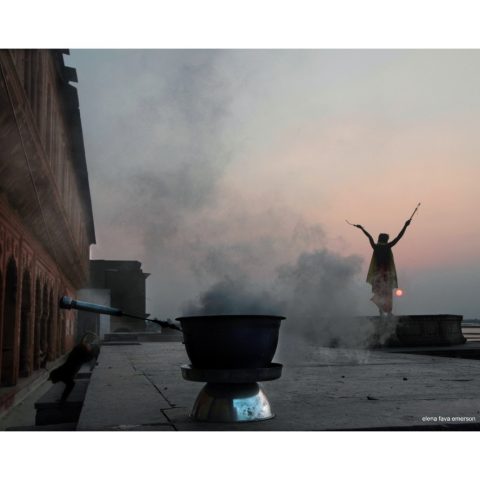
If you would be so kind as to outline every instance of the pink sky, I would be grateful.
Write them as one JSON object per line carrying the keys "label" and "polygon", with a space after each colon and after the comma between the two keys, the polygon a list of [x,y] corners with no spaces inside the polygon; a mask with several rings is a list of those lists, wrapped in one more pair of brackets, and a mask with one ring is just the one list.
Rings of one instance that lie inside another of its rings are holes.
{"label": "pink sky", "polygon": [[401,255],[403,265],[412,269],[429,268],[440,264],[461,267],[476,262],[480,265],[480,250],[475,239],[480,237],[480,224],[477,220],[480,191],[476,186],[480,175],[480,162],[476,163],[480,149],[480,142],[474,132],[453,130],[444,125],[439,126],[429,125],[398,132],[370,126],[340,123],[325,130],[319,127],[320,136],[315,136],[315,127],[310,126],[311,133],[301,136],[283,136],[273,150],[239,162],[236,169],[230,170],[228,180],[255,204],[259,201],[278,202],[302,213],[308,221],[321,223],[332,237],[342,236],[349,246],[331,244],[331,248],[369,256],[369,243],[359,231],[348,226],[344,220],[362,224],[376,238],[379,232],[388,232],[393,239],[418,202],[422,204],[408,233],[396,248]]}

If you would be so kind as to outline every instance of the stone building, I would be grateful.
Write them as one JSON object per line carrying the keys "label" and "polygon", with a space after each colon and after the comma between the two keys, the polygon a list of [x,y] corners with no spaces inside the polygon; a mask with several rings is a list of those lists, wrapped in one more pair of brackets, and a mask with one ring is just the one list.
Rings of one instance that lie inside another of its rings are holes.
{"label": "stone building", "polygon": [[89,271],[89,248],[95,241],[95,235],[77,91],[71,83],[77,81],[75,69],[65,66],[63,55],[69,51],[53,50],[0,50],[0,353],[0,394],[23,382],[22,377],[27,377],[32,381],[42,373],[41,364],[43,357],[52,362],[73,347],[75,335],[75,312],[58,309],[58,299],[63,295],[75,296],[75,291],[87,284]]}
{"label": "stone building", "polygon": [[[140,261],[108,260],[92,260],[90,263],[90,288],[95,289],[105,289],[110,291],[110,303],[112,307],[118,308],[127,313],[144,317],[149,315],[145,312],[146,306],[146,278],[151,274],[142,272]],[[129,331],[133,331],[137,332],[145,330],[145,321],[141,320],[137,320],[125,317],[111,317],[110,322],[110,332]]]}

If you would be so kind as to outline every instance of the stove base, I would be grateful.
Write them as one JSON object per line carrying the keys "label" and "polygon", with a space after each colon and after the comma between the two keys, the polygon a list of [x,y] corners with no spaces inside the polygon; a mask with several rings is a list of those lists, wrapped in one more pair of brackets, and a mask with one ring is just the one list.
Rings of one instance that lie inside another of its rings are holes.
{"label": "stove base", "polygon": [[248,422],[265,420],[273,418],[275,416],[272,412],[270,403],[263,389],[258,383],[253,382],[251,383],[207,383],[200,392],[194,404],[191,415],[194,420],[202,422]]}
{"label": "stove base", "polygon": [[270,403],[263,389],[258,382],[269,381],[277,379],[282,375],[282,364],[272,363],[264,367],[258,368],[230,369],[202,369],[189,365],[181,366],[182,375],[185,380],[200,382],[207,382],[198,395],[192,410],[191,418],[200,422],[222,422],[231,423],[260,421],[270,419],[275,416],[272,412]]}

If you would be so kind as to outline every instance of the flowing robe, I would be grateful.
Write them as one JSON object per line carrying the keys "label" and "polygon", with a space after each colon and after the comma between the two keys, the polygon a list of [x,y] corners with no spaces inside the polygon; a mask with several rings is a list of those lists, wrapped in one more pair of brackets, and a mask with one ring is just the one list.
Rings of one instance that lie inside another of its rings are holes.
{"label": "flowing robe", "polygon": [[373,253],[368,272],[366,281],[372,285],[372,291],[374,295],[371,299],[380,309],[391,314],[392,308],[392,290],[398,288],[398,284],[396,270],[391,245],[388,243],[377,243],[373,248]]}

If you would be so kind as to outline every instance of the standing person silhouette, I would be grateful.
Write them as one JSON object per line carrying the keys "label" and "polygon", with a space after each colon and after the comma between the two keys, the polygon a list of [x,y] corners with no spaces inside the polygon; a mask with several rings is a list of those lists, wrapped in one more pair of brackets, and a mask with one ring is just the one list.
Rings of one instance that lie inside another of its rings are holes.
{"label": "standing person silhouette", "polygon": [[390,316],[392,312],[392,290],[398,287],[397,275],[392,251],[392,247],[395,246],[402,237],[411,222],[411,218],[405,222],[402,229],[394,240],[389,242],[389,235],[385,233],[379,233],[377,244],[375,243],[371,235],[360,225],[353,225],[361,230],[368,238],[373,249],[373,253],[368,272],[366,281],[372,285],[372,289],[373,295],[371,300],[378,307],[380,316],[386,315]]}

